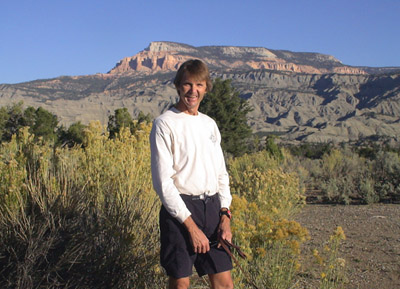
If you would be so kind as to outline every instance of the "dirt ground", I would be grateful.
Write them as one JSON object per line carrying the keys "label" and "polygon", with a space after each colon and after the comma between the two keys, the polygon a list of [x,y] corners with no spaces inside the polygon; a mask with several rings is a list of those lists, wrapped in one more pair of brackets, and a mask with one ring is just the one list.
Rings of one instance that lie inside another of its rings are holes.
{"label": "dirt ground", "polygon": [[302,249],[306,257],[303,268],[304,279],[301,283],[304,288],[318,288],[319,276],[315,269],[317,267],[312,257],[312,250],[317,249],[321,252],[329,237],[337,226],[342,226],[347,238],[340,247],[340,257],[346,260],[347,274],[347,282],[344,288],[377,289],[393,289],[400,288],[400,204],[360,205],[348,205],[350,206],[309,204],[295,218],[298,222],[309,230],[311,239],[305,243]]}

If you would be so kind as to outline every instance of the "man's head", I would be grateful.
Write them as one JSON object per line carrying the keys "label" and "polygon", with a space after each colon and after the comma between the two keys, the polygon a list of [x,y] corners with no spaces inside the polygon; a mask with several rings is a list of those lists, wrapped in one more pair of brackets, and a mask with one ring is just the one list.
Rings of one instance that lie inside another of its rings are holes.
{"label": "man's head", "polygon": [[177,73],[174,83],[178,93],[179,97],[179,101],[176,107],[182,112],[194,115],[198,115],[198,109],[202,100],[207,92],[211,90],[212,84],[207,66],[199,60],[189,60],[181,65]]}
{"label": "man's head", "polygon": [[212,88],[212,83],[207,65],[203,62],[201,60],[193,59],[185,62],[180,66],[177,72],[174,82],[176,88],[179,89],[178,88],[181,84],[182,79],[185,74],[190,77],[194,79],[202,81],[206,81],[207,87],[207,92],[210,92]]}

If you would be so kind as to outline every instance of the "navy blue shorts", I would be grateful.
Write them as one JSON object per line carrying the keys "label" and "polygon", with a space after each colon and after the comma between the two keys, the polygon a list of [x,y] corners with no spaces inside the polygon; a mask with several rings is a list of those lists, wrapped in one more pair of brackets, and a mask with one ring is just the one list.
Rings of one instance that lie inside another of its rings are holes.
{"label": "navy blue shorts", "polygon": [[210,251],[206,253],[194,253],[190,240],[189,235],[185,227],[169,214],[163,205],[160,212],[160,234],[161,244],[160,259],[162,267],[166,270],[167,275],[177,279],[191,276],[193,265],[200,276],[228,271],[232,269],[232,263],[230,257],[222,247],[216,248],[218,234],[220,203],[218,194],[209,197],[207,200],[192,200],[191,196],[180,195],[181,196],[192,215],[191,216],[196,224],[205,234],[210,241]]}

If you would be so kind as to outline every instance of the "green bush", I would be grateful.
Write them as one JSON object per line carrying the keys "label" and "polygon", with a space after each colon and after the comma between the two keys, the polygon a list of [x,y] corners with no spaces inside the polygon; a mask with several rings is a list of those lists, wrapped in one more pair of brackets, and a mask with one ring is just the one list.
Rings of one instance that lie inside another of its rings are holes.
{"label": "green bush", "polygon": [[333,149],[328,153],[323,155],[321,159],[317,160],[310,160],[308,166],[309,174],[310,178],[308,186],[314,190],[319,192],[320,201],[334,203],[350,204],[355,201],[365,203],[377,202],[378,198],[374,190],[371,190],[371,186],[374,182],[373,175],[373,169],[371,161],[360,156],[346,147],[345,149]]}
{"label": "green bush", "polygon": [[379,197],[374,188],[375,184],[374,180],[370,178],[366,178],[363,183],[361,183],[359,188],[360,194],[360,198],[367,204],[371,204],[379,202]]}
{"label": "green bush", "polygon": [[380,201],[400,201],[400,158],[398,153],[392,152],[384,152],[380,151],[377,155],[374,161],[374,166],[375,190],[378,196]]}

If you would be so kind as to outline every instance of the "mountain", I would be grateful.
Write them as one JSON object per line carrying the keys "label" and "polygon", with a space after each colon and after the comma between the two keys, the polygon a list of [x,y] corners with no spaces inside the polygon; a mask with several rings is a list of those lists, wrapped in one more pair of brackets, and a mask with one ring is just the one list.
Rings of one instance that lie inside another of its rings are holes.
{"label": "mountain", "polygon": [[134,116],[141,111],[157,116],[178,98],[172,82],[176,71],[180,64],[191,58],[202,58],[209,66],[213,78],[232,79],[232,84],[239,92],[242,97],[247,99],[254,109],[249,115],[249,123],[255,132],[262,134],[274,133],[281,135],[281,139],[293,141],[322,142],[333,141],[337,142],[369,138],[387,137],[397,140],[400,136],[400,67],[386,68],[354,67],[343,64],[332,56],[316,53],[293,52],[280,50],[272,50],[260,47],[207,46],[199,47],[170,42],[152,42],[147,48],[133,56],[124,58],[107,73],[86,76],[60,77],[10,85],[0,85],[0,105],[3,106],[14,102],[23,101],[25,105],[40,106],[58,115],[61,123],[68,125],[76,121],[88,122],[92,120],[100,120],[103,124],[107,123],[108,117],[116,108],[127,107]]}
{"label": "mountain", "polygon": [[330,73],[367,74],[367,72],[361,68],[347,66],[342,64],[332,56],[315,53],[296,53],[287,51],[271,50],[259,47],[208,46],[196,48],[192,46],[170,42],[153,42],[143,51],[132,57],[127,57],[121,60],[109,73],[114,74],[124,74],[132,72],[137,72],[152,73],[164,71],[176,71],[180,64],[191,58],[196,58],[203,59],[209,66],[211,70],[219,72],[257,70],[263,69],[283,71],[289,71],[301,73],[311,73],[315,74]]}

